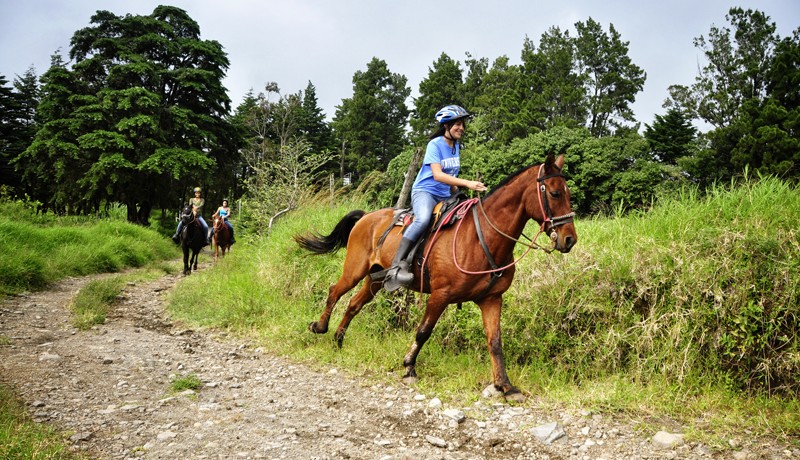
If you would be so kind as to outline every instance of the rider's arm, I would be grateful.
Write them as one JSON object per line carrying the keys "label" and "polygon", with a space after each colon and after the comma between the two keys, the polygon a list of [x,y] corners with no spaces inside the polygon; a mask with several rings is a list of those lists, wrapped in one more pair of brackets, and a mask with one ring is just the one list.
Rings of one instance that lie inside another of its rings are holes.
{"label": "rider's arm", "polygon": [[486,191],[487,189],[483,183],[476,181],[472,181],[459,178],[446,173],[442,171],[441,164],[437,163],[431,163],[430,166],[434,180],[449,185],[459,187],[465,187],[477,191]]}

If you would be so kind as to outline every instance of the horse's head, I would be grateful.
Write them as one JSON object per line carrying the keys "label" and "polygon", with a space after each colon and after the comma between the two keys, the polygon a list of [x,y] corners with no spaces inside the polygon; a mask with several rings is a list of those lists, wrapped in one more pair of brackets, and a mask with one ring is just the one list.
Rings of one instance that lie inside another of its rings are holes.
{"label": "horse's head", "polygon": [[530,216],[542,225],[541,230],[549,236],[553,242],[555,249],[563,253],[568,253],[578,240],[573,221],[574,214],[571,209],[569,189],[562,171],[564,163],[564,156],[560,155],[556,158],[550,153],[544,164],[531,169],[536,176],[536,193],[530,194],[526,197],[526,207]]}
{"label": "horse's head", "polygon": [[180,218],[184,225],[191,223],[195,218],[193,208],[191,205],[188,205],[182,210]]}

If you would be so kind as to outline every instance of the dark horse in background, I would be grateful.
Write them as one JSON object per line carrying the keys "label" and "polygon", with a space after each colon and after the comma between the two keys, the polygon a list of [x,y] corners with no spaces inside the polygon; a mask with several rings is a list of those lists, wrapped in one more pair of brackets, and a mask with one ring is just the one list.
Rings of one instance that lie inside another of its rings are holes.
{"label": "dark horse in background", "polygon": [[[553,246],[542,250],[568,253],[577,241],[570,201],[570,193],[562,172],[564,158],[548,155],[546,163],[528,167],[508,177],[479,203],[475,200],[470,212],[463,210],[463,218],[453,225],[430,234],[424,246],[422,263],[413,263],[415,279],[409,288],[429,295],[425,312],[416,332],[415,339],[403,361],[405,369],[404,382],[416,382],[416,360],[421,349],[430,336],[439,318],[449,304],[473,301],[479,306],[492,364],[494,386],[511,400],[522,401],[526,398],[511,383],[506,372],[502,348],[500,321],[503,293],[510,287],[515,271],[513,250],[528,221],[532,219],[541,225],[539,233],[548,234]],[[395,227],[396,211],[388,208],[372,212],[353,211],[346,215],[328,236],[313,234],[294,236],[300,246],[316,254],[332,253],[345,245],[347,251],[341,277],[330,288],[324,310],[319,320],[310,324],[309,329],[315,333],[327,333],[331,311],[339,299],[363,280],[361,290],[352,297],[335,334],[339,347],[351,321],[383,285],[383,277],[373,280],[369,275],[389,268],[401,238],[402,227]],[[530,247],[537,246],[534,238]]]}
{"label": "dark horse in background", "polygon": [[219,258],[220,249],[222,252],[222,256],[224,257],[226,252],[231,248],[231,233],[223,217],[216,215],[213,222],[213,232],[214,254],[215,261]]}
{"label": "dark horse in background", "polygon": [[200,223],[196,218],[192,206],[188,205],[183,210],[180,217],[183,224],[182,230],[180,236],[181,246],[183,251],[184,275],[190,275],[193,268],[196,271],[198,267],[198,256],[205,243],[206,236]]}

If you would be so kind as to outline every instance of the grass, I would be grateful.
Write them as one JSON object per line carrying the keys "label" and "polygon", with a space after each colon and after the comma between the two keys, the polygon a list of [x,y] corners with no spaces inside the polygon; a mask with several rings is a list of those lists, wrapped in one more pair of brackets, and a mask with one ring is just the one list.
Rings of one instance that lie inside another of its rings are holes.
{"label": "grass", "polygon": [[152,261],[176,258],[178,254],[173,243],[153,230],[118,220],[102,219],[85,219],[31,216],[21,203],[2,202],[0,206],[0,252],[14,256],[0,258],[0,297],[45,288],[48,284],[68,276],[81,276],[96,273],[118,272],[131,267],[142,267]]}
{"label": "grass", "polygon": [[16,398],[12,392],[0,385],[0,459],[10,459],[42,460],[49,459],[78,459],[83,457],[70,451],[67,444],[56,431],[46,425],[35,423],[29,416],[22,402]]}
{"label": "grass", "polygon": [[[576,221],[580,242],[569,255],[533,252],[519,264],[514,284],[504,297],[503,338],[509,377],[539,406],[580,408],[625,415],[651,434],[660,429],[652,420],[669,417],[686,426],[688,437],[727,449],[723,440],[743,431],[797,444],[800,431],[798,320],[800,316],[800,250],[796,230],[800,225],[800,194],[796,188],[774,179],[747,182],[734,189],[718,188],[703,196],[689,189],[676,198],[662,200],[651,212]],[[357,202],[345,202],[334,207],[324,204],[309,207],[284,218],[266,239],[241,247],[214,268],[185,280],[180,294],[172,294],[170,309],[175,317],[205,327],[221,328],[256,339],[263,348],[318,367],[335,367],[356,377],[397,383],[403,372],[401,363],[423,312],[415,296],[380,293],[351,324],[341,350],[337,348],[332,334],[350,296],[339,300],[328,335],[309,334],[307,324],[319,317],[329,287],[340,275],[345,251],[329,256],[310,256],[298,249],[290,237],[314,229],[326,234],[348,210],[370,206]],[[446,310],[418,359],[419,390],[461,402],[472,401],[492,379],[479,310],[469,302],[459,309]]]}
{"label": "grass", "polygon": [[193,373],[176,376],[170,381],[170,393],[179,393],[186,390],[199,390],[203,385],[198,376]]}

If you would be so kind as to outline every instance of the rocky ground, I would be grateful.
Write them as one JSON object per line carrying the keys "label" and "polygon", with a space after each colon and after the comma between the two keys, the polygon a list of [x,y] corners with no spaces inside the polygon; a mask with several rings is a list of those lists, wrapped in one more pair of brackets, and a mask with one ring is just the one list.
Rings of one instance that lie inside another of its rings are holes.
{"label": "rocky ground", "polygon": [[[630,421],[584,411],[558,411],[529,404],[512,407],[486,389],[480,401],[468,407],[452,407],[401,383],[389,386],[353,380],[332,369],[320,372],[266,353],[254,345],[222,334],[191,330],[172,322],[164,312],[163,294],[179,282],[179,276],[166,276],[153,282],[128,285],[104,325],[82,332],[71,327],[68,302],[89,278],[67,279],[45,292],[21,295],[3,301],[0,311],[0,381],[16,390],[36,420],[58,427],[73,447],[96,459],[209,459],[608,459],[689,459],[734,458],[800,459],[800,449],[744,437],[730,440],[735,449],[720,452],[682,438],[680,426],[668,425],[655,436],[638,432]],[[204,383],[199,390],[169,393],[172,378],[194,374]]]}

